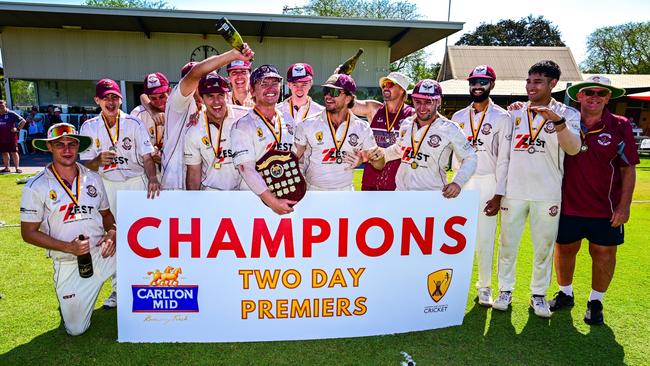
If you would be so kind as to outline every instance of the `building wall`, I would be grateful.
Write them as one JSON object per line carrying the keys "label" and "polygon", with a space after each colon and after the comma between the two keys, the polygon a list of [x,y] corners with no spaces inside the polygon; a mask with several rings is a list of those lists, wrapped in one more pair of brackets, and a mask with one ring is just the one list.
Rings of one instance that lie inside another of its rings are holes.
{"label": "building wall", "polygon": [[[230,48],[221,37],[216,35],[152,33],[149,40],[143,33],[135,32],[6,27],[2,31],[2,54],[6,77],[33,80],[43,79],[80,80],[97,80],[104,77],[128,81],[142,81],[145,74],[154,71],[162,71],[173,81],[178,81],[180,69],[189,60],[193,50],[202,45],[210,45],[222,53]],[[266,63],[276,64],[283,73],[291,63],[302,61],[310,63],[314,67],[316,84],[323,82],[338,64],[355,53],[358,48],[363,47],[365,52],[353,75],[360,87],[376,87],[378,78],[388,72],[390,52],[387,42],[328,39],[278,38],[266,37],[261,44],[258,37],[244,37],[256,53],[254,65]]]}

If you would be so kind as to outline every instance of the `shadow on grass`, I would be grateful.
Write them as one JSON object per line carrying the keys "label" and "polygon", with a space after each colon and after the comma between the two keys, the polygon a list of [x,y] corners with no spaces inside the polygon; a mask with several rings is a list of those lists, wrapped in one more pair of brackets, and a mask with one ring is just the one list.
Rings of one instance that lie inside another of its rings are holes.
{"label": "shadow on grass", "polygon": [[69,337],[62,326],[38,336],[28,343],[15,348],[0,357],[0,364],[4,365],[40,363],[45,364],[135,364],[139,365],[190,364],[354,364],[367,365],[399,364],[402,359],[400,351],[408,352],[420,365],[447,364],[455,365],[482,364],[589,364],[594,363],[612,365],[624,364],[624,351],[607,325],[594,327],[586,334],[581,334],[574,325],[574,320],[568,310],[555,313],[551,319],[540,319],[530,311],[524,328],[518,334],[512,322],[512,311],[497,312],[475,304],[465,316],[462,326],[429,331],[372,337],[304,341],[200,344],[196,343],[137,344],[129,343],[117,343],[116,314],[114,310],[95,310],[91,327],[83,336]]}

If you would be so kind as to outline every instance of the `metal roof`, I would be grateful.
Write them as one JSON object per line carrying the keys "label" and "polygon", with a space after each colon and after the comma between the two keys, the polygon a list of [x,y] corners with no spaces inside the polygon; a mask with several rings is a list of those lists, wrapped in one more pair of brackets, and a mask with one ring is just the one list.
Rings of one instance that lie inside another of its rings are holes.
{"label": "metal roof", "polygon": [[215,20],[226,16],[242,35],[259,37],[260,43],[266,37],[327,38],[384,41],[389,42],[390,52],[390,61],[392,62],[461,30],[464,23],[460,22],[374,19],[356,18],[316,17],[273,14],[262,14],[179,10],[104,8],[70,5],[1,2],[0,7],[0,22],[1,26],[56,28],[76,28],[97,30],[128,31],[142,32],[149,37],[155,32],[206,34],[215,34]]}
{"label": "metal roof", "polygon": [[562,73],[561,80],[582,80],[582,76],[569,47],[526,47],[492,46],[448,46],[438,80],[465,79],[472,69],[478,65],[487,64],[494,68],[498,78],[502,80],[526,80],[529,68],[538,61],[548,59],[555,61],[560,66]]}

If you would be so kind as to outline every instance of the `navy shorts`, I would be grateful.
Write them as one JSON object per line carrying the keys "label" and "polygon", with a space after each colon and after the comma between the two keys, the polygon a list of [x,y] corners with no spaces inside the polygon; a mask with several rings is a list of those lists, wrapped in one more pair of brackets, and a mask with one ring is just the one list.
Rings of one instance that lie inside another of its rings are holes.
{"label": "navy shorts", "polygon": [[623,225],[616,228],[611,227],[610,219],[606,218],[594,218],[565,215],[561,215],[560,217],[557,241],[558,244],[569,244],[587,238],[591,243],[604,246],[615,246],[624,243],[624,230]]}

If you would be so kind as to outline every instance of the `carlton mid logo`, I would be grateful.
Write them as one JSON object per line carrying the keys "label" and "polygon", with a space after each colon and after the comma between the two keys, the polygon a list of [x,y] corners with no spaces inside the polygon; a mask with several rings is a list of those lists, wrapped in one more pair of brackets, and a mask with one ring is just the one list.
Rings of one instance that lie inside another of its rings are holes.
{"label": "carlton mid logo", "polygon": [[183,273],[181,266],[176,268],[169,266],[163,271],[157,270],[146,272],[150,277],[149,285],[132,285],[133,305],[132,312],[198,312],[198,285],[181,285],[179,275]]}
{"label": "carlton mid logo", "polygon": [[431,298],[437,303],[443,298],[447,291],[450,285],[452,277],[453,271],[452,269],[443,269],[432,273],[428,275],[427,282],[428,291]]}

